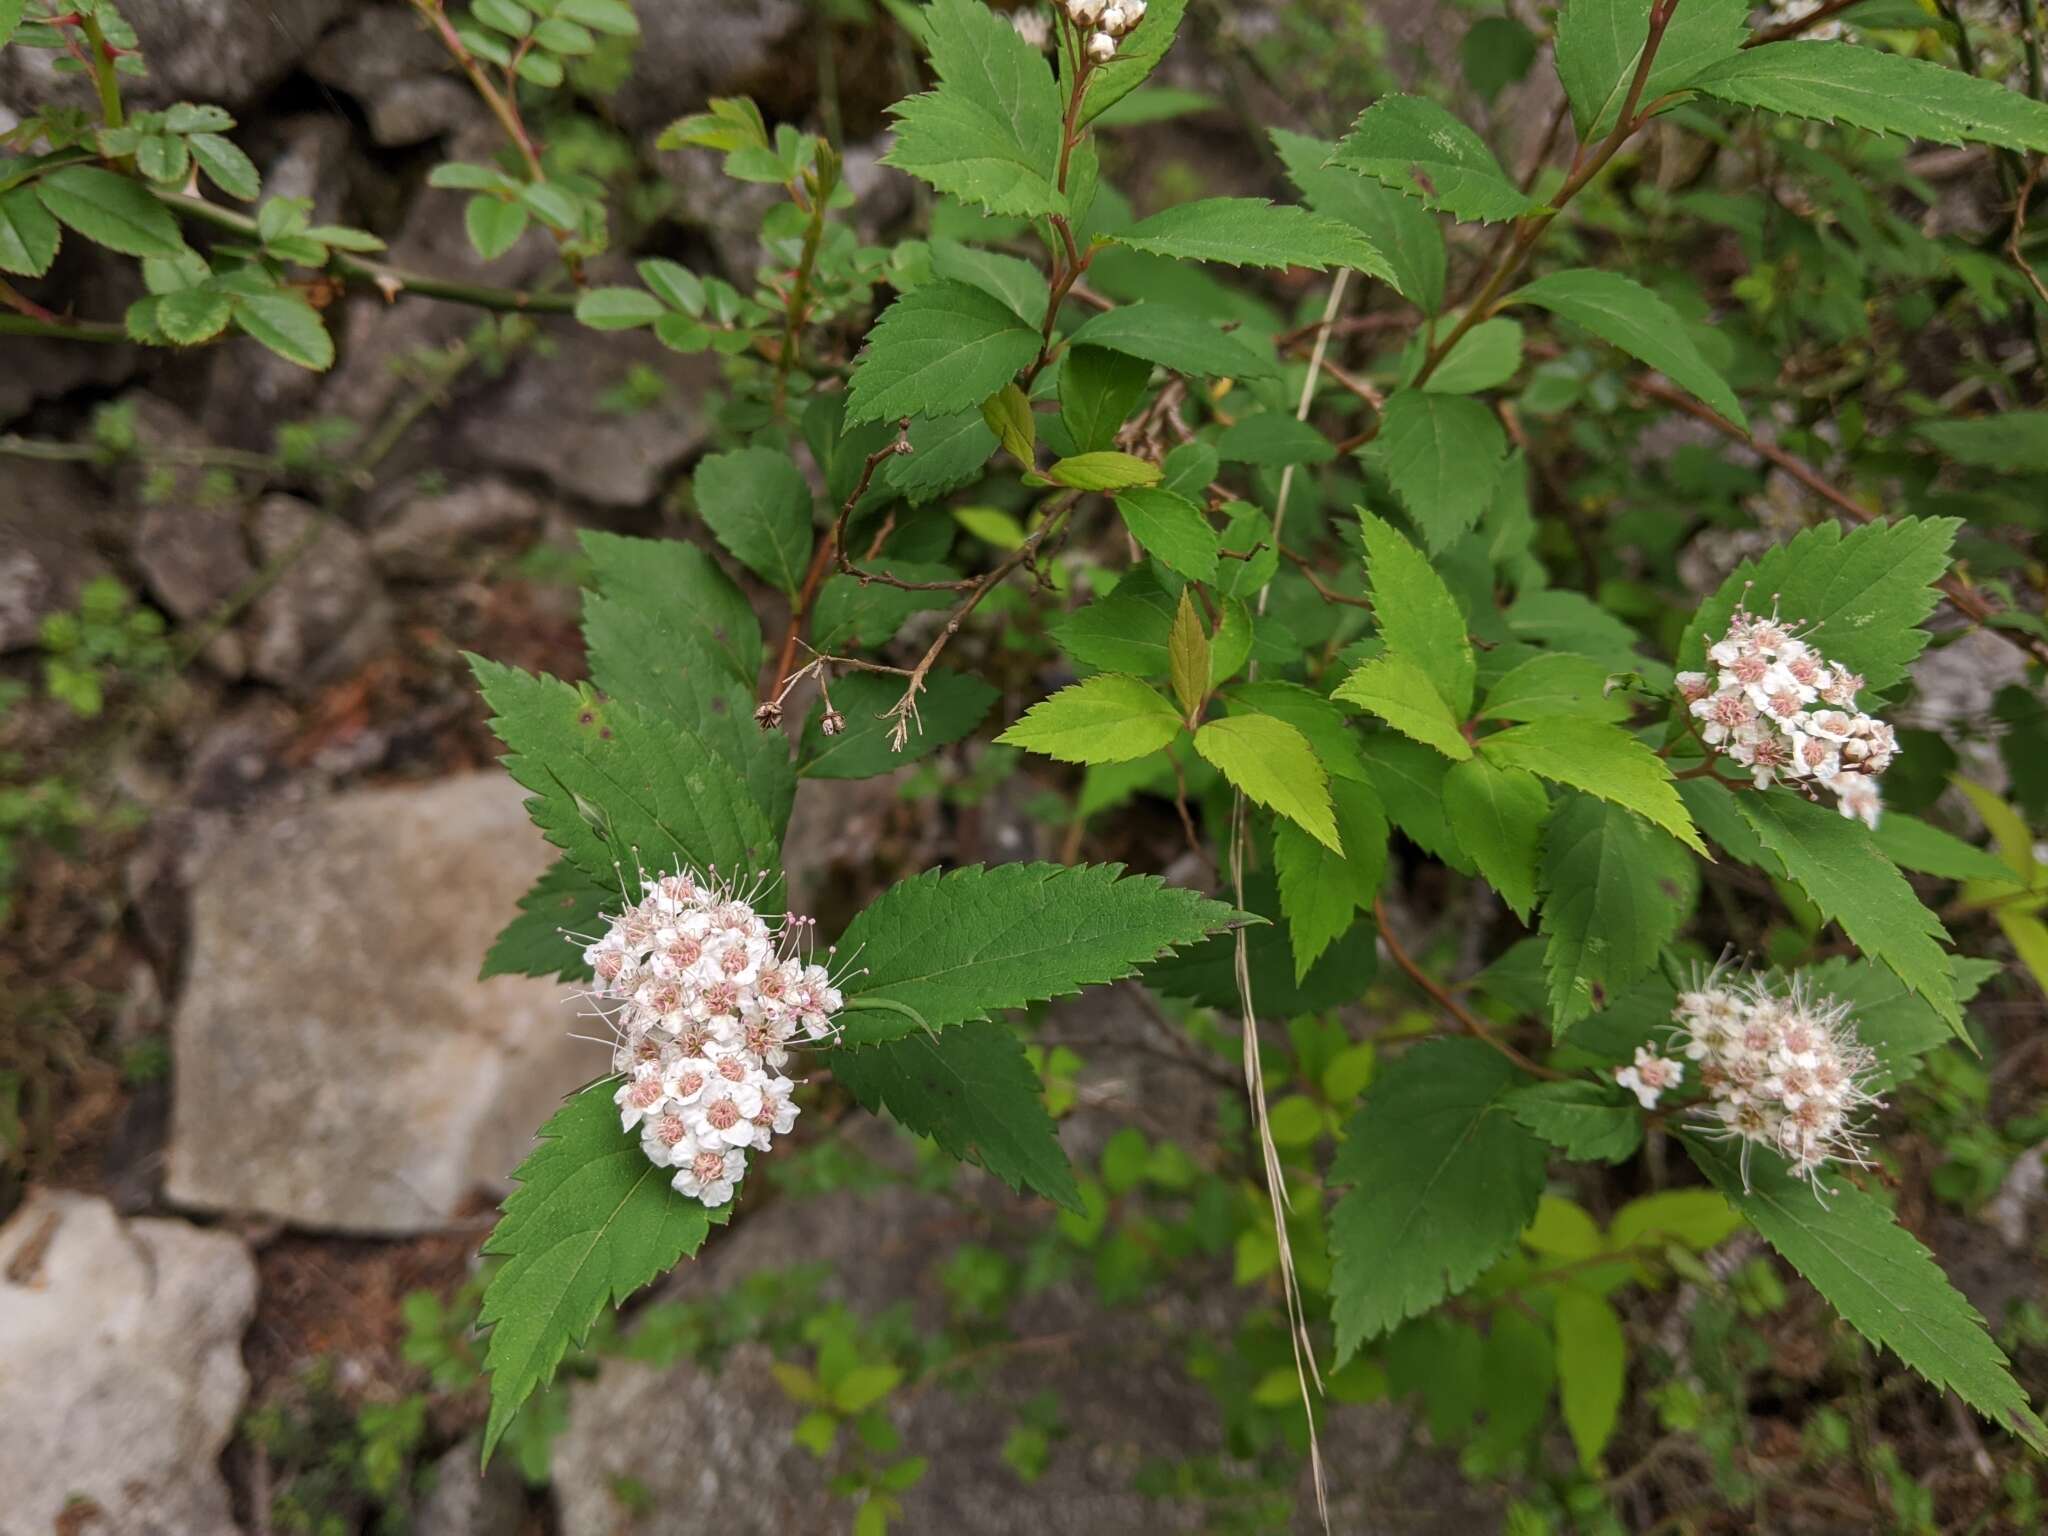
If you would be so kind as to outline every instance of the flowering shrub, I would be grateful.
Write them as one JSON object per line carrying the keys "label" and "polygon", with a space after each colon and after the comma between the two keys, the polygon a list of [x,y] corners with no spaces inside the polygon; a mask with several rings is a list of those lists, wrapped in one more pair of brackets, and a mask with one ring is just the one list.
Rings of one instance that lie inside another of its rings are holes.
{"label": "flowering shrub", "polygon": [[[1919,32],[1813,42],[1837,4],[1757,27],[1725,0],[1566,0],[1548,45],[1565,97],[1544,154],[1517,177],[1472,126],[1424,95],[1382,95],[1334,140],[1276,127],[1269,140],[1298,200],[1202,196],[1138,216],[1104,145],[1168,93],[1146,82],[1173,46],[1186,0],[1079,0],[1004,14],[976,0],[893,8],[928,62],[929,88],[896,103],[886,166],[931,194],[930,219],[888,248],[861,243],[838,146],[730,98],[669,128],[663,146],[715,151],[732,179],[779,187],[749,290],[656,256],[604,271],[604,189],[549,162],[522,115],[634,18],[621,0],[412,1],[506,128],[500,162],[439,167],[486,258],[538,223],[561,248],[556,286],[509,296],[380,265],[373,238],[261,193],[215,108],[124,116],[115,74],[134,59],[110,0],[35,0],[14,42],[63,50],[102,87],[101,118],[51,110],[13,130],[0,182],[0,270],[35,279],[69,233],[143,261],[126,335],[186,347],[235,330],[315,368],[330,360],[318,283],[549,312],[724,359],[726,441],[690,478],[690,538],[588,536],[587,684],[473,660],[511,771],[560,854],[485,966],[576,984],[608,1031],[610,1068],[547,1123],[490,1240],[488,1448],[598,1316],[697,1250],[748,1196],[748,1162],[794,1139],[805,1094],[847,1097],[1102,1231],[1103,1188],[1071,1168],[1013,1013],[1131,979],[1176,1023],[1224,1020],[1241,1041],[1248,1169],[1267,1203],[1238,1260],[1275,1298],[1299,1424],[1459,1311],[1517,1362],[1533,1438],[1552,1390],[1584,1468],[1598,1467],[1631,1368],[1614,1292],[1677,1274],[1747,1223],[1872,1342],[2038,1449],[2048,1436],[1990,1333],[1861,1171],[1882,1157],[1877,1097],[1968,1036],[1962,1007],[1982,977],[1912,881],[2025,898],[2036,876],[2022,837],[1994,855],[1922,819],[1943,773],[1888,810],[1878,782],[1941,744],[1902,745],[1887,721],[1941,602],[2040,663],[2048,630],[1995,573],[2018,554],[1932,491],[1935,446],[1967,470],[2041,460],[2037,419],[2011,449],[1905,390],[1830,426],[1800,419],[1779,368],[1805,341],[1863,338],[1871,317],[1830,285],[1852,234],[1905,309],[1933,272],[1958,273],[1952,307],[2030,349],[2031,271],[1922,229],[1834,174],[1840,156],[1899,203],[1918,193],[1881,136],[2048,152],[2048,105],[1933,59]],[[881,892],[824,948],[784,906],[783,843],[800,792],[976,755],[1073,796],[1064,860],[922,871]],[[1641,176],[1648,135],[1769,151],[1855,210],[1772,263],[1760,198]],[[1566,1163],[1626,1164],[1650,1136],[1680,1147],[1700,1172],[1624,1205],[1605,1230],[1551,1188]],[[1682,229],[1724,223],[1754,270],[1736,285],[1706,284],[1629,226],[1631,199]],[[1467,976],[1409,941],[1413,907],[1448,889],[1476,893]],[[1680,497],[1739,549],[1689,595],[1673,575]],[[1160,874],[1086,860],[1088,818],[1115,811],[1150,829]],[[1747,526],[1766,463],[1810,493],[1802,530],[1773,544]],[[1427,1000],[1430,1039],[1364,1038],[1394,986]],[[1672,980],[1728,939],[1793,969]],[[1631,461],[1646,419],[1690,428],[1682,470]],[[1999,924],[2040,965],[2038,904],[2006,902]],[[1468,74],[1527,76],[1542,39],[1520,52],[1468,54]],[[1312,1088],[1274,1103],[1283,1023]],[[92,329],[7,289],[19,328]],[[1654,482],[1655,514],[1628,506],[1632,474]]]}

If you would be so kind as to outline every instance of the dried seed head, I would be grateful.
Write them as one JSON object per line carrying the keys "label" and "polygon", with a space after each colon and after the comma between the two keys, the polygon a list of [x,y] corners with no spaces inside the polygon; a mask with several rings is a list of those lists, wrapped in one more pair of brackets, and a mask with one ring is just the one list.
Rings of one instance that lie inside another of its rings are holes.
{"label": "dried seed head", "polygon": [[846,723],[843,714],[836,709],[827,707],[820,720],[820,731],[828,737],[838,735],[845,730]]}

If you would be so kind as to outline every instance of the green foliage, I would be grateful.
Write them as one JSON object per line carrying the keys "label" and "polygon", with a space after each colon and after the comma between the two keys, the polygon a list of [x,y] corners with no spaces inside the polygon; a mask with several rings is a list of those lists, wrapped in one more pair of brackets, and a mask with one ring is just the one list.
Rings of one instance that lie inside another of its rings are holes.
{"label": "green foliage", "polygon": [[1105,673],[1066,688],[1040,702],[996,739],[1072,763],[1120,762],[1148,755],[1167,745],[1179,734],[1183,723],[1171,704],[1141,680],[1124,674]]}
{"label": "green foliage", "polygon": [[1433,553],[1446,549],[1471,529],[1490,502],[1508,450],[1502,425],[1484,404],[1469,398],[1410,389],[1390,398],[1370,452]]}
{"label": "green foliage", "polygon": [[1566,796],[1551,818],[1545,834],[1541,878],[1545,898],[1542,915],[1550,1010],[1554,1029],[1561,1035],[1576,1021],[1607,1006],[1621,989],[1648,972],[1683,920],[1690,903],[1691,868],[1678,844],[1630,811],[1587,793]]}
{"label": "green foliage", "polygon": [[1488,222],[1516,218],[1538,205],[1514,184],[1476,133],[1437,104],[1421,97],[1401,95],[1385,97],[1361,114],[1335,152],[1331,163],[1349,168],[1420,199],[1425,206],[1464,221]]}
{"label": "green foliage", "polygon": [[811,492],[788,455],[761,447],[707,457],[697,468],[693,481],[697,510],[725,548],[753,572],[783,592],[794,595],[802,585],[813,545]]}
{"label": "green foliage", "polygon": [[899,298],[878,320],[856,365],[848,393],[848,420],[853,423],[905,416],[935,416],[976,406],[1029,362],[1037,350],[1038,336],[1004,305],[977,288],[955,283],[932,281]]}
{"label": "green foliage", "polygon": [[1729,419],[1746,426],[1747,416],[1726,381],[1708,364],[1686,332],[1681,316],[1654,293],[1624,275],[1587,268],[1551,273],[1517,290],[1507,301],[1534,304],[1588,330],[1665,375]]}
{"label": "green foliage", "polygon": [[1305,266],[1318,271],[1333,266],[1352,267],[1384,280],[1392,278],[1384,260],[1369,239],[1341,223],[1304,210],[1250,198],[1211,198],[1170,208],[1111,236],[1115,243],[1160,256],[1253,267]]}

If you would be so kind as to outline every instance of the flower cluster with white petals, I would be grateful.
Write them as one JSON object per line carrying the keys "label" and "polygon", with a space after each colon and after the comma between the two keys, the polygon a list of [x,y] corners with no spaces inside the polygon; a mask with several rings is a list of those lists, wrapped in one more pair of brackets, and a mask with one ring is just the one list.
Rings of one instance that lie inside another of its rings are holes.
{"label": "flower cluster with white petals", "polygon": [[712,1207],[729,1201],[745,1171],[748,1151],[763,1151],[795,1125],[794,1083],[783,1074],[793,1046],[828,1037],[844,998],[825,967],[805,961],[808,918],[763,919],[752,904],[760,892],[683,870],[657,878],[642,878],[643,898],[607,919],[608,929],[583,951],[595,981],[587,995],[615,1034],[614,1069],[624,1076],[615,1096],[624,1130],[639,1129],[642,1149],[657,1166],[674,1169],[673,1188]]}
{"label": "flower cluster with white petals", "polygon": [[1644,1109],[1654,1109],[1664,1092],[1679,1086],[1684,1076],[1684,1063],[1660,1055],[1648,1047],[1637,1047],[1632,1064],[1618,1069],[1615,1074],[1616,1082],[1634,1093]]}
{"label": "flower cluster with white petals", "polygon": [[1064,7],[1069,18],[1087,34],[1084,46],[1088,60],[1098,65],[1115,57],[1119,41],[1137,27],[1144,17],[1146,9],[1145,0],[1065,0]]}
{"label": "flower cluster with white petals", "polygon": [[1876,827],[1883,806],[1876,782],[1900,751],[1892,726],[1856,708],[1863,677],[1833,664],[1776,615],[1760,616],[1738,606],[1725,636],[1710,647],[1708,657],[1716,671],[1679,673],[1675,684],[1708,747],[1744,767],[1759,790],[1783,779],[1816,799],[1823,789],[1834,793],[1841,814]]}
{"label": "flower cluster with white petals", "polygon": [[1767,976],[1744,978],[1716,966],[1678,996],[1672,1046],[1696,1065],[1705,1096],[1694,1111],[1712,1122],[1712,1134],[1741,1141],[1743,1175],[1747,1185],[1751,1147],[1762,1144],[1787,1158],[1793,1175],[1817,1182],[1820,1170],[1831,1160],[1864,1164],[1860,1131],[1850,1120],[1858,1111],[1879,1102],[1867,1087],[1878,1057],[1858,1040],[1847,1003],[1819,994],[1797,974],[1779,986]]}

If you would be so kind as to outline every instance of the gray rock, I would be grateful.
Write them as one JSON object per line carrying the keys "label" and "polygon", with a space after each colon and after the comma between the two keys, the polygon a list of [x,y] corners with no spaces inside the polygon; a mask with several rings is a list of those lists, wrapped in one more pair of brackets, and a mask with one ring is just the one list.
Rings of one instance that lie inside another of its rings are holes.
{"label": "gray rock", "polygon": [[48,1536],[52,1531],[77,1530],[99,1536],[227,1536],[234,1528],[218,1462],[248,1388],[239,1342],[255,1307],[256,1269],[239,1239],[166,1218],[122,1221],[105,1201],[79,1194],[46,1192],[33,1196],[0,1231],[0,1421],[0,1536]]}
{"label": "gray rock", "polygon": [[413,1517],[412,1536],[502,1536],[517,1529],[527,1506],[523,1487],[510,1455],[497,1455],[487,1472],[480,1468],[480,1439],[472,1436],[441,1456],[432,1467],[432,1485]]}
{"label": "gray rock", "polygon": [[8,460],[4,470],[6,492],[0,499],[0,653],[36,645],[43,620],[51,614],[75,608],[84,585],[109,572],[94,546],[93,535],[101,521],[105,497],[90,475],[70,464]]}
{"label": "gray rock", "polygon": [[306,63],[313,79],[353,96],[366,112],[373,141],[387,147],[409,146],[448,131],[481,109],[472,93],[447,71],[447,55],[412,12],[402,6],[369,5],[328,33]]}
{"label": "gray rock", "polygon": [[316,685],[348,674],[380,649],[389,639],[390,608],[370,564],[367,548],[358,534],[290,495],[271,495],[258,506],[254,524],[255,543],[262,562],[290,561],[276,583],[252,606],[249,669],[253,676],[282,685]]}
{"label": "gray rock", "polygon": [[510,483],[492,477],[441,494],[414,497],[401,504],[392,518],[370,536],[370,552],[380,568],[389,574],[413,577],[432,575],[443,570],[466,549],[532,529],[545,518],[546,506],[539,498]]}
{"label": "gray rock", "polygon": [[[238,0],[125,0],[120,10],[137,33],[148,71],[142,76],[122,76],[124,98],[131,106],[154,107],[185,99],[236,107],[255,101],[272,88],[316,45],[324,28],[347,7],[348,0],[267,0],[259,8]],[[90,82],[78,74],[60,75],[52,68],[55,52],[14,47],[0,54],[0,106],[21,115],[53,101],[88,109],[94,102]]]}
{"label": "gray rock", "polygon": [[[717,364],[707,356],[676,355],[644,331],[601,333],[563,327],[546,355],[531,351],[520,360],[507,383],[463,427],[462,442],[479,460],[503,469],[536,473],[569,495],[606,506],[638,507],[655,499],[670,472],[706,443],[710,420],[700,401],[717,380]],[[665,397],[648,407],[624,412],[604,408],[599,399],[636,365],[652,369],[672,386]]]}
{"label": "gray rock", "polygon": [[631,77],[610,103],[617,121],[630,130],[658,129],[684,113],[701,109],[711,96],[744,93],[757,77],[783,66],[782,51],[812,14],[795,0],[664,0],[663,4],[640,8],[642,36]]}
{"label": "gray rock", "polygon": [[527,823],[517,786],[495,771],[418,786],[354,791],[250,823],[203,861],[191,895],[189,976],[173,1025],[175,1072],[167,1197],[192,1207],[260,1213],[307,1226],[373,1233],[405,1233],[442,1226],[473,1189],[500,1187],[562,1095],[609,1068],[604,1051],[569,1037],[577,1016],[555,982],[476,978],[484,951],[554,855]]}

